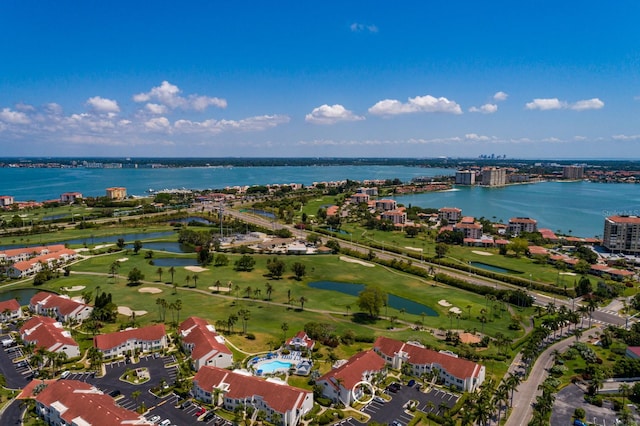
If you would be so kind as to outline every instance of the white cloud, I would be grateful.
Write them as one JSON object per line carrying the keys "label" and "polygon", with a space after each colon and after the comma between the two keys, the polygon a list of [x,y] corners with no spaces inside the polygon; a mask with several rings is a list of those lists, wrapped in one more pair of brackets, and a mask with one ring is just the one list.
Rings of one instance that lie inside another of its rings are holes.
{"label": "white cloud", "polygon": [[147,93],[141,93],[133,96],[134,102],[147,102],[153,100],[172,109],[179,108],[189,110],[203,111],[209,106],[215,106],[221,108],[226,108],[227,104],[226,100],[221,98],[196,95],[190,95],[186,98],[181,95],[182,91],[176,86],[167,81],[163,81],[160,86],[154,87]]}
{"label": "white cloud", "polygon": [[505,101],[508,97],[509,95],[506,93],[502,91],[498,91],[493,95],[493,99],[496,101]]}
{"label": "white cloud", "polygon": [[587,140],[587,137],[579,135],[577,135],[573,137],[573,140],[576,141],[583,141]]}
{"label": "white cloud", "polygon": [[495,104],[484,104],[483,106],[477,107],[473,106],[469,108],[469,112],[477,112],[485,114],[492,114],[498,111],[498,106]]}
{"label": "white cloud", "polygon": [[146,128],[152,131],[162,131],[169,130],[171,126],[169,120],[165,117],[159,117],[157,118],[153,118],[145,122],[144,125]]}
{"label": "white cloud", "polygon": [[618,135],[614,135],[613,134],[612,139],[620,141],[631,141],[640,140],[640,135],[636,134],[637,135],[628,135],[620,134]]}
{"label": "white cloud", "polygon": [[604,107],[604,102],[597,98],[586,100],[582,100],[578,101],[570,106],[571,109],[578,111],[600,109]]}
{"label": "white cloud", "polygon": [[120,108],[115,100],[100,97],[99,95],[94,97],[90,98],[86,101],[86,105],[93,111],[97,113],[103,114],[114,114],[120,112]]}
{"label": "white cloud", "polygon": [[33,112],[37,109],[33,106],[22,102],[20,102],[15,105],[16,110],[24,112]]}
{"label": "white cloud", "polygon": [[487,136],[479,135],[475,133],[468,133],[470,134],[465,134],[465,138],[466,140],[475,141],[487,141],[491,140],[491,138]]}
{"label": "white cloud", "polygon": [[283,115],[263,115],[261,116],[250,117],[240,120],[219,120],[211,119],[200,122],[187,120],[177,120],[174,126],[177,131],[185,133],[207,133],[216,134],[228,131],[236,131],[240,132],[253,131],[262,131],[279,125],[289,123],[290,117]]}
{"label": "white cloud", "polygon": [[341,104],[335,104],[331,106],[326,104],[313,109],[311,113],[305,116],[305,121],[316,124],[333,124],[344,121],[357,121],[364,120],[364,117],[355,115],[352,111],[345,109]]}
{"label": "white cloud", "polygon": [[421,112],[434,112],[458,114],[463,114],[460,106],[455,102],[443,97],[437,98],[430,95],[418,96],[413,98],[409,98],[407,103],[403,103],[397,100],[386,99],[378,102],[369,109],[369,113],[376,115],[394,115]]}
{"label": "white cloud", "polygon": [[563,109],[567,107],[566,102],[561,101],[556,98],[552,98],[542,99],[538,98],[530,102],[525,105],[526,109],[531,110],[548,110]]}
{"label": "white cloud", "polygon": [[47,114],[52,115],[61,115],[63,111],[62,107],[59,104],[55,103],[49,103],[44,106],[44,110]]}
{"label": "white cloud", "polygon": [[570,103],[554,98],[548,98],[546,99],[534,99],[532,102],[526,103],[525,108],[529,110],[546,110],[569,109],[577,111],[583,111],[587,110],[600,109],[604,107],[604,102],[597,98],[594,98],[586,100],[581,100],[574,103]]}
{"label": "white cloud", "polygon": [[360,23],[355,22],[350,25],[350,30],[353,32],[362,32],[364,31],[372,33],[376,33],[379,31],[377,26],[373,25],[368,25]]}
{"label": "white cloud", "polygon": [[160,115],[165,114],[169,111],[168,110],[167,106],[159,104],[153,103],[148,103],[145,105],[145,109],[149,112],[153,114],[157,114]]}
{"label": "white cloud", "polygon": [[29,124],[30,120],[26,114],[22,112],[13,111],[8,108],[4,108],[0,113],[0,120],[6,123],[11,124]]}

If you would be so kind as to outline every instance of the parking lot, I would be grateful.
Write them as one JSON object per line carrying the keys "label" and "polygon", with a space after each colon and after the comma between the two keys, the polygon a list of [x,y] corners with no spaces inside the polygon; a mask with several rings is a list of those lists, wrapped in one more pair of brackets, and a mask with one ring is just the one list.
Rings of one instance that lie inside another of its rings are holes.
{"label": "parking lot", "polygon": [[[401,426],[407,425],[414,416],[405,412],[405,406],[409,400],[414,400],[418,402],[417,409],[426,413],[431,412],[438,414],[443,414],[443,410],[452,408],[458,400],[459,396],[444,390],[434,388],[424,392],[417,387],[411,387],[403,385],[395,392],[388,392],[391,400],[383,403],[373,400],[366,405],[361,411],[371,416],[371,420],[381,423],[388,424],[392,424],[394,421]],[[354,419],[345,419],[339,424],[350,425],[354,426],[358,424]]]}
{"label": "parking lot", "polygon": [[[25,356],[24,355],[22,348],[15,345],[7,347],[3,347],[0,353],[0,373],[4,375],[7,381],[7,386],[14,388],[23,388],[33,376],[33,370],[27,360],[15,361]],[[0,341],[10,337],[8,334],[0,335]]]}

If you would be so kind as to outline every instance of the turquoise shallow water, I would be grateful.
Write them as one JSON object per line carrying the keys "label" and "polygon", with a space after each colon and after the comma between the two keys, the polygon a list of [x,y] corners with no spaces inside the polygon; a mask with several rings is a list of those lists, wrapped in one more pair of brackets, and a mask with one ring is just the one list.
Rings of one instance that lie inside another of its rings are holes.
{"label": "turquoise shallow water", "polygon": [[[398,178],[405,182],[420,176],[454,175],[455,169],[426,168],[397,166],[280,166],[272,167],[194,168],[160,169],[48,169],[0,168],[0,195],[12,195],[17,200],[44,200],[58,198],[62,192],[77,191],[87,196],[102,196],[108,186],[125,186],[129,194],[142,195],[149,189],[181,188],[202,189],[241,185],[302,183],[308,185],[316,181],[382,179]],[[507,222],[511,217],[526,216],[537,219],[540,227],[586,237],[602,235],[605,216],[616,214],[631,214],[640,215],[640,186],[632,184],[610,184],[583,182],[545,182],[536,184],[518,185],[500,188],[458,187],[451,191],[410,195],[394,197],[401,203],[433,208],[448,206],[462,208],[464,214]]]}

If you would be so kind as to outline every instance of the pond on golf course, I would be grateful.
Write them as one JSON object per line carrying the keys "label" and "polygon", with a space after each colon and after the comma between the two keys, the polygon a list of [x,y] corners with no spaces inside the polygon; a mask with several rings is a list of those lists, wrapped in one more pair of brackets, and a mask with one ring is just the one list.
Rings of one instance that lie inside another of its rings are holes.
{"label": "pond on golf course", "polygon": [[[406,313],[417,315],[422,315],[423,313],[428,316],[438,316],[438,313],[430,307],[408,299],[391,294],[388,294],[388,306],[397,310],[404,309]],[[318,281],[309,283],[309,287],[324,290],[335,291],[357,297],[361,291],[365,289],[366,285],[362,284],[347,283],[328,281]]]}

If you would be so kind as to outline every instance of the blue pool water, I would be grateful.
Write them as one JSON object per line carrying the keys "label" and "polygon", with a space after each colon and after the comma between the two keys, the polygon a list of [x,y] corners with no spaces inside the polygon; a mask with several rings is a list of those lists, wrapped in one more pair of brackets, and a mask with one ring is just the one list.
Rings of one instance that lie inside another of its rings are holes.
{"label": "blue pool water", "polygon": [[261,370],[263,374],[269,374],[275,372],[273,371],[288,370],[292,365],[292,363],[284,362],[275,360],[277,361],[270,361],[260,365],[256,370]]}

